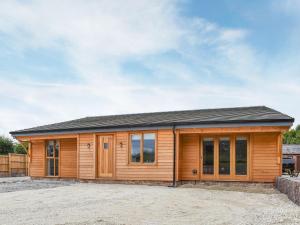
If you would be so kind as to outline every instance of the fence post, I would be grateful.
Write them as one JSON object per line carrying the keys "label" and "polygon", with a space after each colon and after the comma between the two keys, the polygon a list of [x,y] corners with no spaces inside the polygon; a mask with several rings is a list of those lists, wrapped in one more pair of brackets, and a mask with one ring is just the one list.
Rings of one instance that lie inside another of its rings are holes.
{"label": "fence post", "polygon": [[28,176],[28,157],[26,153],[24,160],[25,162],[25,176]]}
{"label": "fence post", "polygon": [[31,154],[32,150],[31,152],[32,145],[30,141],[28,144],[28,148],[27,157],[26,156],[27,160],[27,176],[30,176],[30,170],[31,158]]}
{"label": "fence post", "polygon": [[12,174],[11,171],[11,153],[9,153],[8,156],[8,168],[9,172],[8,170],[9,174],[9,176],[10,178]]}

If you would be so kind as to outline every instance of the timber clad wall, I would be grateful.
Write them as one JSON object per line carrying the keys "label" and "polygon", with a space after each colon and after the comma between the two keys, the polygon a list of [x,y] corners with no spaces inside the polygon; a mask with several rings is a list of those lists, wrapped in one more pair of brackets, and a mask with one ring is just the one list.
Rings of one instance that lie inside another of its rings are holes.
{"label": "timber clad wall", "polygon": [[[173,177],[173,134],[171,130],[161,130],[157,132],[157,164],[153,165],[129,165],[129,156],[128,152],[129,146],[128,139],[129,141],[129,132],[118,132],[116,135],[116,179],[123,180],[150,180],[171,181]],[[119,143],[123,142],[123,147],[121,148]]]}
{"label": "timber clad wall", "polygon": [[[78,152],[79,161],[78,159],[79,165],[79,178],[82,179],[95,179],[95,156],[94,135],[92,134],[80,134],[79,137],[79,154]],[[89,143],[90,147],[88,149],[88,145]]]}
{"label": "timber clad wall", "polygon": [[61,139],[60,144],[60,176],[66,178],[76,178],[77,176],[77,139]]}
{"label": "timber clad wall", "polygon": [[32,142],[32,147],[31,145],[32,150],[31,152],[30,171],[30,176],[37,177],[41,177],[45,176],[45,147],[43,139],[42,141],[36,141]]}
{"label": "timber clad wall", "polygon": [[180,158],[180,164],[179,169],[180,179],[185,180],[195,180],[195,175],[193,175],[191,171],[198,168],[199,150],[199,142],[200,142],[198,134],[185,134],[187,135],[183,135],[181,139],[182,143]]}
{"label": "timber clad wall", "polygon": [[[113,138],[114,145],[113,158],[113,176],[109,179],[122,180],[142,180],[171,181],[173,178],[173,130],[157,130],[157,140],[156,163],[152,165],[151,164],[135,165],[129,163],[129,152],[130,154],[129,144],[130,132],[116,132],[111,134]],[[74,135],[73,137],[59,138],[60,142],[60,177],[65,178],[94,179],[98,178],[97,169],[98,162],[96,157],[99,157],[97,151],[97,135],[93,133],[89,134],[82,134]],[[281,157],[280,133],[270,133],[255,132],[249,135],[250,157],[248,162],[250,167],[250,172],[248,177],[243,181],[266,182],[274,182],[275,177],[281,175],[281,168],[280,155]],[[200,153],[201,149],[200,142],[201,133],[185,133],[178,136],[179,146],[178,159],[178,180],[194,180],[201,179],[200,170]],[[34,177],[41,177],[45,176],[45,139],[41,140],[33,140],[31,146],[30,175]],[[193,175],[192,170],[197,169],[197,174]],[[239,180],[231,176],[230,180]],[[214,180],[219,180],[217,176]]]}
{"label": "timber clad wall", "polygon": [[279,164],[277,160],[278,152],[278,134],[268,134],[253,134],[253,147],[252,160],[253,158],[252,167],[252,171],[253,181],[262,182],[271,182],[275,181],[275,177],[280,175],[281,171],[281,164]]}

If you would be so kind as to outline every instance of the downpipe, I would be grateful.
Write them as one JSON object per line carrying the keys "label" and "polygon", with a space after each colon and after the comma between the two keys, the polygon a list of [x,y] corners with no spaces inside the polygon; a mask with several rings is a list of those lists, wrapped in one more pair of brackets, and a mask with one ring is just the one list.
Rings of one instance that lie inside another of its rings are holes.
{"label": "downpipe", "polygon": [[176,187],[176,128],[174,124],[172,129],[173,131],[173,141],[174,139],[173,144],[173,181],[172,185],[168,186],[171,187]]}

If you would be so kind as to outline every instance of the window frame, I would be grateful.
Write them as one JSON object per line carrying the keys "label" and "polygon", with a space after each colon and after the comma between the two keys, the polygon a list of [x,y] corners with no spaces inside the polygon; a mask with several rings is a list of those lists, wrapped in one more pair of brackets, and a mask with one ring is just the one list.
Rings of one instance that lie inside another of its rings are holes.
{"label": "window frame", "polygon": [[[217,146],[217,159],[218,157],[217,165],[218,171],[217,175],[222,177],[231,176],[233,172],[232,169],[232,165],[236,163],[233,160],[232,162],[233,155],[231,154],[235,154],[235,147],[233,147],[233,142],[232,144],[234,137],[233,139],[232,135],[228,135],[224,134],[225,135],[221,135],[216,138],[217,140],[218,145]],[[229,142],[229,173],[220,173],[220,162],[221,156],[220,158],[221,143],[222,139],[224,139]],[[228,140],[225,139],[227,139],[228,137]]]}
{"label": "window frame", "polygon": [[[251,148],[251,134],[247,133],[231,133],[225,134],[204,134],[200,136],[200,140],[199,147],[200,151],[199,168],[200,174],[198,179],[207,180],[226,180],[230,179],[236,181],[246,181],[250,179],[251,175],[251,162],[252,158],[250,150]],[[237,137],[242,137],[246,138],[247,142],[247,174],[242,175],[236,174],[236,141]],[[219,174],[219,162],[220,158],[219,149],[220,138],[224,137],[230,137],[230,174]],[[213,138],[214,142],[214,169],[214,174],[207,174],[203,173],[203,167],[204,159],[203,150],[204,152],[203,146],[203,142],[205,138]]]}
{"label": "window frame", "polygon": [[[216,167],[216,160],[215,162],[216,156],[216,151],[215,153],[216,145],[216,141],[214,136],[203,136],[200,140],[200,149],[201,147],[200,158],[201,162],[199,162],[200,166],[200,170],[199,170],[202,176],[209,177],[214,176]],[[204,173],[204,159],[205,161],[204,154],[204,145],[205,139],[212,139],[213,147],[213,173]]]}
{"label": "window frame", "polygon": [[[234,163],[233,167],[234,171],[233,172],[234,176],[238,178],[238,177],[243,178],[250,177],[250,166],[251,162],[250,153],[250,135],[248,134],[235,134],[233,138],[234,148],[233,157]],[[246,174],[236,174],[236,141],[238,137],[244,137],[246,139],[247,143],[247,155],[246,160],[247,163]]]}
{"label": "window frame", "polygon": [[[60,163],[61,149],[60,140],[58,139],[50,139],[45,141],[45,176],[48,177],[60,177]],[[48,161],[49,159],[53,159],[54,175],[49,175],[48,172]],[[50,142],[53,141],[54,143],[54,145],[53,156],[48,156],[48,143]],[[56,176],[56,158],[58,161],[58,172]],[[56,155],[56,144],[58,144],[58,158]]]}
{"label": "window frame", "polygon": [[[157,131],[138,131],[136,132],[129,132],[128,139],[128,144],[129,142],[128,149],[128,164],[131,165],[137,165],[142,166],[140,165],[147,166],[152,166],[157,165],[157,160],[158,150],[157,145],[158,141],[157,140],[158,138]],[[155,156],[154,157],[154,162],[144,162],[144,134],[154,134],[155,140],[154,149],[155,147],[154,152]],[[132,162],[132,154],[131,156],[132,150],[132,144],[131,140],[132,135],[139,135],[141,136],[140,153],[140,162]]]}

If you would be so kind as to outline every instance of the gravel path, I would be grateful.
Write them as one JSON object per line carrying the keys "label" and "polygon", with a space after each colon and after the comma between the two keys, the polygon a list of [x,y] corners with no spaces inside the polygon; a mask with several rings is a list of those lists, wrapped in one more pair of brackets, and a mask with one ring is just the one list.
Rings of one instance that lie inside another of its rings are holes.
{"label": "gravel path", "polygon": [[[24,184],[37,182],[28,180],[20,183],[18,191],[0,193],[0,222],[2,224],[81,224],[170,224],[174,225],[181,224],[300,224],[300,208],[288,200],[286,196],[275,191],[262,194],[235,191],[213,190],[201,188],[172,188],[157,186],[111,184],[103,184],[62,182],[60,186],[55,186],[51,181],[43,181],[52,188],[46,187],[35,189],[19,190]],[[4,183],[0,181],[0,192]],[[9,183],[4,181],[6,190]],[[36,183],[40,186],[40,180]],[[15,181],[10,184],[15,185]]]}
{"label": "gravel path", "polygon": [[30,177],[11,177],[7,178],[0,178],[0,193],[8,192],[21,191],[28,190],[41,189],[48,188],[52,188],[70,185],[73,183],[74,185],[74,182],[66,181],[57,181],[51,180],[53,181],[45,180],[31,180]]}

